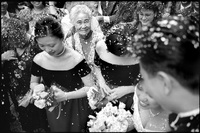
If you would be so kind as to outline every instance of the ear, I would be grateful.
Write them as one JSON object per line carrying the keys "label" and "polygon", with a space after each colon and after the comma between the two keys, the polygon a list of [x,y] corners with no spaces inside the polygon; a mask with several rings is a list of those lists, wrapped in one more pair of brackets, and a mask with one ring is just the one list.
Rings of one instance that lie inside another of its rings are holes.
{"label": "ear", "polygon": [[160,73],[159,71],[157,75],[159,76],[160,80],[162,80],[163,84],[163,90],[165,95],[169,95],[172,91],[172,85],[170,77],[167,73],[160,71]]}

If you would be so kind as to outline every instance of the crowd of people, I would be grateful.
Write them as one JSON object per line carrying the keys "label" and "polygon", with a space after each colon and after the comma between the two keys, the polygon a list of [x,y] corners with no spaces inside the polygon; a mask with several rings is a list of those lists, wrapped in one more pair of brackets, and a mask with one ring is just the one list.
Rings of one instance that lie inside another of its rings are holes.
{"label": "crowd of people", "polygon": [[[127,128],[126,132],[199,132],[199,74],[200,62],[199,39],[199,1],[152,1],[69,1],[65,2],[49,1],[1,1],[1,91],[0,95],[1,105],[1,119],[2,123],[0,131],[5,132],[89,132],[87,123],[90,115],[100,112],[110,101],[116,107],[120,101],[126,105],[125,109],[132,113],[132,119]],[[37,98],[33,97],[39,94],[43,94],[43,98],[47,97],[43,90],[52,92],[53,103],[54,107],[42,107],[41,103],[36,107]],[[96,87],[98,96],[103,98],[95,105],[95,109],[92,108],[87,94],[92,87]]]}

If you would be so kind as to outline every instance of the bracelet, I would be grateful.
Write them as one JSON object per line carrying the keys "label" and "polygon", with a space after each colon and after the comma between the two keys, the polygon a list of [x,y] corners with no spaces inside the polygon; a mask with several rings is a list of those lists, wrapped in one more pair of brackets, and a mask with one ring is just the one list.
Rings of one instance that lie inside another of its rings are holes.
{"label": "bracelet", "polygon": [[66,102],[68,100],[67,97],[67,92],[64,92]]}

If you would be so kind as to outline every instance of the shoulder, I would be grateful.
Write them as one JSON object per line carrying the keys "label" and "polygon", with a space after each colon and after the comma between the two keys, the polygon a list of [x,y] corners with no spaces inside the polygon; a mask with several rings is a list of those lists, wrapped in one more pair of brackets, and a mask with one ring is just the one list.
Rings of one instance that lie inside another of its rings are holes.
{"label": "shoulder", "polygon": [[84,58],[80,53],[75,50],[71,48],[68,49],[72,52],[71,53],[73,58],[73,60],[75,64],[79,64]]}
{"label": "shoulder", "polygon": [[97,53],[101,53],[107,49],[107,47],[105,41],[106,40],[101,40],[97,42],[96,49]]}
{"label": "shoulder", "polygon": [[45,55],[44,57],[45,51],[43,51],[35,55],[34,59],[33,60],[35,63],[41,66],[43,61],[45,57]]}

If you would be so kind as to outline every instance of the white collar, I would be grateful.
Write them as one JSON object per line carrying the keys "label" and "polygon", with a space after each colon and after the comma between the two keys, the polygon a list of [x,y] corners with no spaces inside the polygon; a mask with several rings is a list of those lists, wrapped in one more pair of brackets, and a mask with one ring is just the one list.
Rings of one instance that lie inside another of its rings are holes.
{"label": "white collar", "polygon": [[194,115],[195,116],[200,113],[198,112],[200,111],[198,107],[197,109],[191,110],[193,111],[184,112],[177,114],[181,117],[186,117]]}

